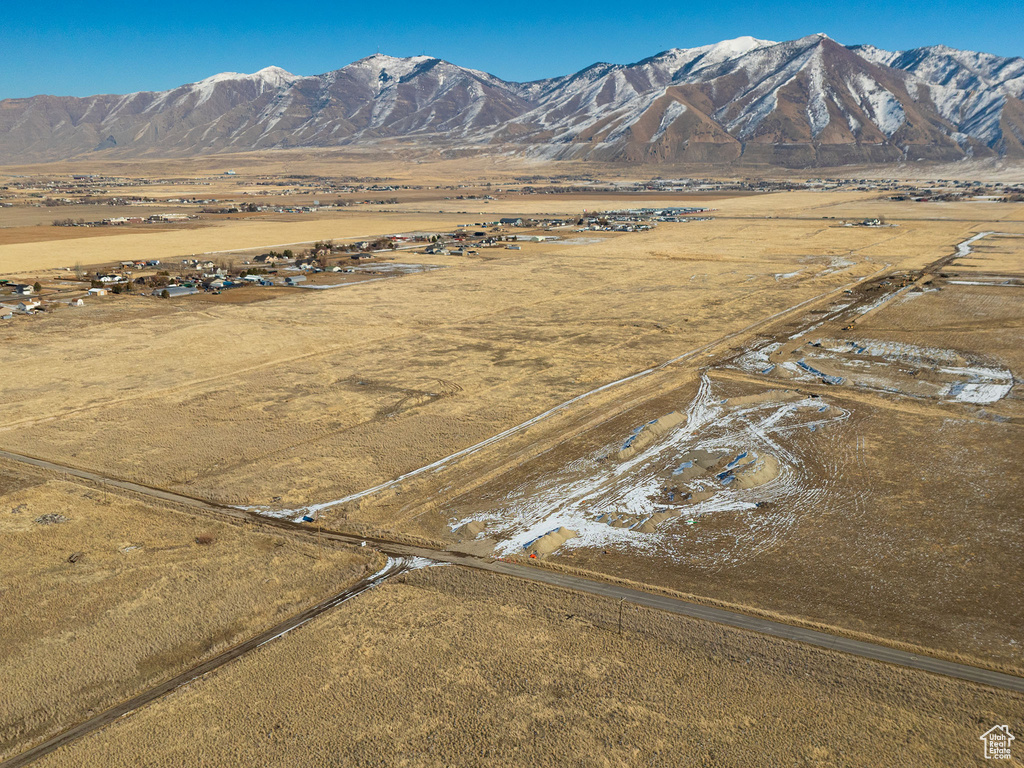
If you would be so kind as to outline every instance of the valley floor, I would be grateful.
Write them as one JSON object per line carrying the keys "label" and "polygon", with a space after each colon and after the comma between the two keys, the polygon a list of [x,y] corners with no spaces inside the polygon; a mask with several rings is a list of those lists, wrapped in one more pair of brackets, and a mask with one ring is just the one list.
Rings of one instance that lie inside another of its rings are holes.
{"label": "valley floor", "polygon": [[[1024,204],[913,204],[855,191],[720,196],[712,220],[662,224],[650,232],[588,234],[459,256],[403,253],[400,260],[443,267],[336,290],[282,290],[266,300],[225,302],[121,296],[1,324],[0,449],[211,503],[196,507],[13,462],[0,464],[0,528],[8,588],[0,594],[11,647],[4,660],[16,695],[0,708],[0,757],[8,757],[339,592],[381,566],[376,538],[566,569],[929,655],[1021,675],[1024,666],[1019,451],[1022,425]],[[501,764],[659,765],[706,764],[868,764],[884,753],[900,762],[957,766],[980,755],[979,735],[993,724],[1024,722],[1021,696],[627,605],[620,636],[616,602],[448,565],[396,577],[115,723],[48,754],[40,764],[496,765]],[[465,202],[415,199],[390,211],[296,225],[238,221],[194,230],[217,248],[302,237],[379,235],[402,227],[447,228]],[[494,199],[487,214],[579,215],[589,199],[546,195]],[[82,238],[82,248],[121,246],[118,256],[182,247],[182,231]],[[25,259],[43,258],[44,242],[0,246],[0,273],[27,276]],[[367,538],[367,546],[316,545],[317,526]],[[887,226],[842,226],[872,216]]]}

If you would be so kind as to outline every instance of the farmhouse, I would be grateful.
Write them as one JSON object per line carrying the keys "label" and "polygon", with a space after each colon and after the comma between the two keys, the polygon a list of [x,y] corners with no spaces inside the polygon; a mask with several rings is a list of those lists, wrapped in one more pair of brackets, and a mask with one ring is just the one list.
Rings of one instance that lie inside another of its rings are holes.
{"label": "farmhouse", "polygon": [[98,288],[90,288],[88,291],[89,295],[96,296],[103,296],[107,295],[107,288],[102,288],[96,287]]}
{"label": "farmhouse", "polygon": [[33,286],[25,284],[12,284],[10,287],[15,295],[21,295],[25,296],[30,295],[34,292]]}
{"label": "farmhouse", "polygon": [[501,218],[498,222],[502,225],[517,227],[523,227],[523,218],[509,218]]}

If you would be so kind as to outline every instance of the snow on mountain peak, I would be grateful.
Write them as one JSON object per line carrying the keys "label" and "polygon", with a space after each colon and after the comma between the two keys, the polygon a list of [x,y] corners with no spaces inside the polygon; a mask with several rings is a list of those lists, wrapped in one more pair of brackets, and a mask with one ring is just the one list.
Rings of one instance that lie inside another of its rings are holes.
{"label": "snow on mountain peak", "polygon": [[756,48],[766,47],[777,44],[775,41],[764,40],[748,36],[741,36],[736,38],[721,41],[708,47],[708,51],[727,58],[730,58],[747,53]]}
{"label": "snow on mountain peak", "polygon": [[389,79],[401,79],[407,75],[426,62],[437,60],[432,57],[423,55],[410,57],[395,57],[378,53],[359,60],[350,66],[366,69],[380,73],[386,73]]}
{"label": "snow on mountain peak", "polygon": [[[684,69],[694,72],[737,58],[757,49],[777,45],[774,41],[762,40],[747,35],[733,39],[725,40],[712,44],[691,48],[676,48],[665,51],[640,63],[655,63],[674,75]],[[596,71],[600,67],[611,69],[618,65],[600,64],[587,69]]]}
{"label": "snow on mountain peak", "polygon": [[836,42],[830,36],[824,33],[815,33],[800,38],[791,42],[802,46],[817,45],[826,40],[832,42]]}
{"label": "snow on mountain peak", "polygon": [[[146,151],[178,142],[183,147],[208,146],[325,146],[358,141],[364,136],[463,136],[472,141],[531,145],[553,157],[647,157],[659,159],[686,157],[689,145],[704,145],[693,157],[732,157],[745,141],[807,145],[817,154],[819,142],[849,144],[854,157],[862,140],[872,147],[872,158],[905,156],[904,137],[929,146],[935,157],[954,157],[968,136],[972,152],[1023,157],[1024,59],[958,50],[940,45],[891,52],[869,45],[841,46],[822,32],[779,43],[746,35],[697,47],[670,49],[632,64],[596,64],[569,75],[526,83],[509,82],[429,56],[396,57],[378,53],[326,74],[304,79],[272,66],[250,74],[226,72],[163,92],[149,92],[68,102],[68,116],[53,125],[54,141],[87,152],[89,138],[64,136],[62,125],[82,114],[86,123],[97,123],[97,134],[116,136],[119,152]],[[31,121],[25,121],[18,140],[24,145],[35,140]],[[148,124],[166,122],[160,132],[147,132]]]}
{"label": "snow on mountain peak", "polygon": [[277,66],[269,66],[250,74],[231,72],[219,73],[192,84],[193,86],[200,87],[206,85],[214,85],[220,82],[246,80],[261,81],[271,85],[280,85],[300,78]]}
{"label": "snow on mountain peak", "polygon": [[261,93],[267,90],[284,87],[300,78],[279,67],[269,66],[251,74],[231,72],[220,73],[191,84],[188,88],[200,94],[195,106],[201,105],[211,98],[218,84],[226,82],[250,81],[257,85]]}

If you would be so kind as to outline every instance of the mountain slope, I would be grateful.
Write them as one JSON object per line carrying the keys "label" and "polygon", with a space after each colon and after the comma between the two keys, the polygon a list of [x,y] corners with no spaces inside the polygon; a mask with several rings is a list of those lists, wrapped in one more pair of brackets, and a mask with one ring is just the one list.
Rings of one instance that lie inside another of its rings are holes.
{"label": "mountain slope", "polygon": [[1024,60],[935,46],[893,53],[867,45],[844,46],[820,34],[780,43],[747,37],[689,49],[672,49],[630,65],[596,64],[571,75],[518,84],[430,57],[395,58],[378,54],[319,76],[301,77],[272,66],[253,74],[225,73],[167,91],[79,98],[46,96],[0,101],[0,162],[46,161],[75,157],[175,156],[294,147],[323,147],[402,140],[426,146],[463,146],[535,156],[633,162],[729,162],[807,166],[923,159],[949,162],[969,156],[1024,156]]}

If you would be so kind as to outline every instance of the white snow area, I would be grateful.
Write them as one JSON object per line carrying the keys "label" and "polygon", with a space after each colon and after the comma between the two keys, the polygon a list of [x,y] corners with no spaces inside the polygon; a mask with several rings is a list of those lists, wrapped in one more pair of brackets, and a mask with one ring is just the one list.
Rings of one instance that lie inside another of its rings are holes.
{"label": "white snow area", "polygon": [[993,231],[984,231],[973,236],[962,242],[957,245],[957,258],[963,258],[969,256],[972,251],[971,247],[974,243],[983,238],[997,233]]}
{"label": "white snow area", "polygon": [[974,90],[963,90],[954,86],[934,84],[927,84],[931,98],[941,116],[959,127],[961,133],[986,141],[995,140],[1000,134],[1000,121],[1006,101],[1006,94],[998,87]]}
{"label": "white snow area", "polygon": [[200,106],[211,98],[220,84],[231,82],[252,82],[260,94],[270,90],[279,90],[303,78],[292,74],[279,67],[270,66],[251,74],[228,72],[217,74],[194,83],[183,85],[177,88],[155,94],[156,98],[146,107],[145,112],[152,111],[161,107],[174,97],[174,103],[183,103],[187,99],[198,96],[192,108]]}
{"label": "white snow area", "polygon": [[714,44],[688,49],[674,49],[671,53],[677,54],[679,59],[697,60],[698,64],[694,71],[714,66],[746,54],[757,49],[776,45],[776,41],[763,40],[748,36],[743,36],[728,40],[724,40]]}
{"label": "white snow area", "polygon": [[830,121],[830,115],[827,103],[824,70],[824,65],[820,48],[816,49],[809,65],[809,94],[807,110],[808,119],[813,137],[817,138]]}
{"label": "white snow area", "polygon": [[927,88],[931,99],[942,116],[958,127],[961,132],[988,143],[1000,137],[1000,120],[1007,96],[1021,98],[1024,94],[1024,59],[999,57],[991,54],[960,50],[938,45],[907,51],[889,52],[869,46],[858,47],[856,52],[870,61],[898,68],[908,74],[905,81],[909,93],[917,100],[922,88]]}
{"label": "white snow area", "polygon": [[995,402],[1007,395],[1012,388],[1012,381],[1001,383],[968,383],[962,386],[953,396],[957,401],[975,404],[987,404]]}
{"label": "white snow area", "polygon": [[[736,60],[735,71],[743,73],[751,85],[743,92],[737,95],[733,101],[743,105],[738,113],[725,123],[728,130],[741,139],[750,138],[763,120],[777,108],[778,90],[795,81],[805,70],[813,84],[816,78],[819,85],[818,94],[811,93],[812,101],[818,96],[814,119],[823,127],[828,123],[828,111],[823,102],[826,96],[822,71],[823,63],[820,43],[824,35],[812,35],[798,40],[757,49]],[[733,105],[727,103],[713,115],[720,122],[726,120],[726,113],[731,112]]]}
{"label": "white snow area", "polygon": [[271,66],[252,74],[228,73],[221,73],[192,84],[189,89],[197,93],[199,97],[195,104],[196,108],[209,100],[220,83],[249,81],[255,84],[259,93],[282,88],[300,78],[278,67]]}
{"label": "white snow area", "polygon": [[348,66],[353,70],[365,70],[375,80],[380,83],[380,90],[392,82],[404,78],[424,63],[435,60],[431,57],[422,55],[404,58],[390,56],[378,53],[358,61]]}
{"label": "white snow area", "polygon": [[[538,100],[537,107],[511,121],[556,132],[550,142],[536,149],[539,156],[563,155],[567,148],[564,144],[575,136],[611,116],[608,126],[612,130],[601,140],[607,144],[617,141],[663,96],[668,86],[688,82],[702,82],[706,71],[759,49],[776,45],[771,41],[745,36],[710,45],[684,49],[672,49],[633,65],[597,65],[574,75],[545,82],[538,93],[533,87],[521,91],[524,95]],[[666,128],[680,116],[682,105],[671,101],[651,142],[661,138]],[[571,110],[562,109],[567,102],[574,106]]]}

